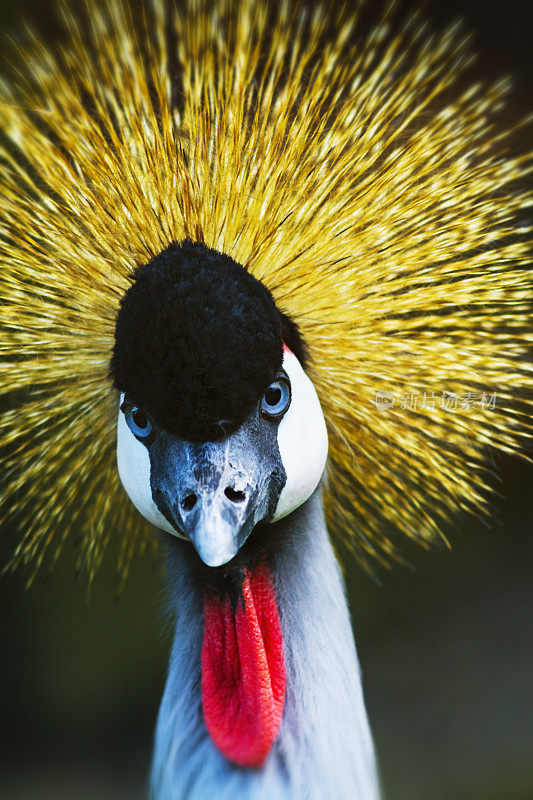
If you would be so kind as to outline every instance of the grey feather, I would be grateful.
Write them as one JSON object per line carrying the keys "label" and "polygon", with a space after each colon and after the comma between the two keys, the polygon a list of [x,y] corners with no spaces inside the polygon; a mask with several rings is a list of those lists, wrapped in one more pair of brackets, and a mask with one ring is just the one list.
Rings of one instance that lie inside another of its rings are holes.
{"label": "grey feather", "polygon": [[363,699],[361,680],[342,578],[328,536],[324,519],[320,488],[293,514],[276,524],[283,527],[282,542],[276,553],[273,576],[283,633],[287,678],[286,700],[281,729],[264,766],[260,770],[246,769],[231,764],[214,746],[205,728],[201,705],[200,658],[203,628],[201,599],[194,585],[187,560],[174,555],[169,566],[176,625],[168,676],[157,724],[151,786],[154,800],[332,800],[378,800],[379,790],[373,746]]}

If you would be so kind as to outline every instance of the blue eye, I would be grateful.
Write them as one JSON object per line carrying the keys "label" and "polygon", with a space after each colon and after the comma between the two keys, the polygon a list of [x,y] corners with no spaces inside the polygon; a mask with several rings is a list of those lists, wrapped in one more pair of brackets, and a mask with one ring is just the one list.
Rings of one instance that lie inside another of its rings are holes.
{"label": "blue eye", "polygon": [[153,437],[153,426],[145,412],[139,407],[132,403],[126,401],[121,405],[121,409],[124,414],[128,426],[134,435],[141,441],[149,444]]}
{"label": "blue eye", "polygon": [[263,397],[261,405],[261,410],[264,416],[271,419],[279,419],[287,410],[291,401],[291,393],[290,384],[288,380],[284,378],[278,378],[270,384]]}

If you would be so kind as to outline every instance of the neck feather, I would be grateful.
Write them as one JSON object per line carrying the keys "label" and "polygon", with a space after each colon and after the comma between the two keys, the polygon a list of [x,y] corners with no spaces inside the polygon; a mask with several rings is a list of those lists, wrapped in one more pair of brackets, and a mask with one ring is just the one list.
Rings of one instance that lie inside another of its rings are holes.
{"label": "neck feather", "polygon": [[322,800],[326,793],[331,800],[377,800],[379,795],[372,742],[362,695],[360,674],[341,575],[326,530],[319,488],[299,510],[272,526],[277,548],[271,559],[271,569],[282,626],[287,677],[286,701],[281,729],[265,765],[259,770],[242,769],[229,763],[214,746],[204,726],[201,704],[200,659],[203,629],[202,600],[195,572],[195,560],[185,542],[173,541],[169,556],[169,573],[172,609],[177,619],[167,682],[157,722],[151,792],[156,800],[194,800],[207,797],[227,800],[245,797],[255,800]]}

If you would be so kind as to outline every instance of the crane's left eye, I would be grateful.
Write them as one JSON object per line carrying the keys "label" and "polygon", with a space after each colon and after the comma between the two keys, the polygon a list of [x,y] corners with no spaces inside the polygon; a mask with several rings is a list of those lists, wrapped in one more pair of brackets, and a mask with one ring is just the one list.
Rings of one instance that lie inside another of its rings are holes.
{"label": "crane's left eye", "polygon": [[137,439],[148,445],[152,441],[154,432],[153,427],[146,413],[138,406],[128,401],[124,401],[121,406],[121,410],[124,414],[128,426]]}
{"label": "crane's left eye", "polygon": [[291,394],[290,383],[286,378],[280,377],[270,384],[263,397],[261,405],[261,410],[264,416],[270,419],[279,419],[287,410],[290,404],[291,398]]}

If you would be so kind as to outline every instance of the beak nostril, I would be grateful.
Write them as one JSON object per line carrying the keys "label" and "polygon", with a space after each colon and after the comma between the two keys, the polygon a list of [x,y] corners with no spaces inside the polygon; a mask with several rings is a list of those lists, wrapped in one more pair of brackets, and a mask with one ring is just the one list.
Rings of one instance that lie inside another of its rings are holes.
{"label": "beak nostril", "polygon": [[197,501],[197,496],[193,493],[189,493],[181,502],[182,508],[186,511],[190,511],[195,505]]}
{"label": "beak nostril", "polygon": [[236,503],[241,502],[245,500],[245,492],[236,490],[229,486],[226,488],[224,493],[229,500]]}

